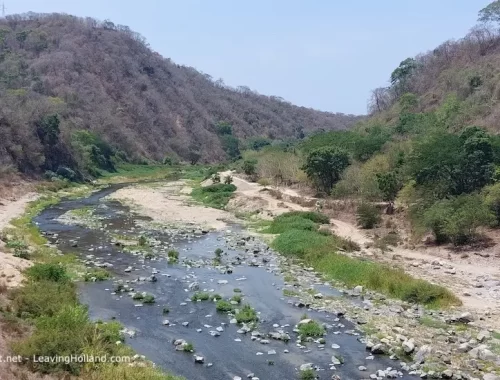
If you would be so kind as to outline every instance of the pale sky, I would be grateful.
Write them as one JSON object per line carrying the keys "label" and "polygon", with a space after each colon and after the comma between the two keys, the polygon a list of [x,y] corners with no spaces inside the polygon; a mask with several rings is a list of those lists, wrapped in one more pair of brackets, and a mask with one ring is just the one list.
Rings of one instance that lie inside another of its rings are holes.
{"label": "pale sky", "polygon": [[446,40],[462,38],[476,22],[478,11],[493,0],[246,0],[0,0],[4,2],[7,14],[34,12],[58,12],[110,20],[117,24],[127,25],[147,38],[152,49],[180,64],[192,66],[232,86],[245,85],[263,94],[280,96],[295,104],[327,111],[361,114],[366,112],[366,105],[371,89],[386,85],[391,72],[405,58],[433,49]]}

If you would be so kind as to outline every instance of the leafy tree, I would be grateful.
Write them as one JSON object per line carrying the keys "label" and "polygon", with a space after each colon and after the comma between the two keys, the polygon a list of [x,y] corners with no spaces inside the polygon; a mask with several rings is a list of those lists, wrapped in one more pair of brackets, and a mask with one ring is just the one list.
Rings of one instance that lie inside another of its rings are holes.
{"label": "leafy tree", "polygon": [[500,182],[490,186],[485,187],[482,192],[484,199],[485,204],[495,216],[496,220],[496,225],[500,227]]}
{"label": "leafy tree", "polygon": [[496,0],[491,3],[484,8],[479,11],[478,17],[478,21],[483,22],[500,22],[500,0]]}
{"label": "leafy tree", "polygon": [[414,151],[410,160],[410,170],[413,174],[417,184],[431,191],[438,199],[450,195],[456,195],[473,192],[480,189],[491,182],[494,174],[494,155],[490,137],[482,130],[476,127],[469,127],[460,136],[442,131],[436,132],[422,138],[414,145]]}
{"label": "leafy tree", "polygon": [[239,146],[239,140],[235,137],[231,135],[226,134],[219,137],[222,145],[223,150],[226,152],[227,156],[231,159],[236,159],[240,157],[241,156]]}
{"label": "leafy tree", "polygon": [[392,85],[398,94],[404,93],[407,89],[407,85],[409,80],[417,67],[417,64],[414,58],[408,58],[403,61],[400,64],[391,74],[390,80]]}
{"label": "leafy tree", "polygon": [[383,196],[383,200],[389,202],[389,208],[387,209],[387,213],[392,213],[394,208],[393,204],[402,185],[399,179],[398,173],[392,171],[385,173],[379,173],[376,175],[377,181],[378,186]]}
{"label": "leafy tree", "polygon": [[248,175],[254,175],[256,172],[257,160],[253,159],[247,159],[245,160],[244,161],[242,167],[244,173]]}
{"label": "leafy tree", "polygon": [[56,145],[59,141],[60,127],[59,128],[60,122],[59,117],[56,113],[52,115],[48,115],[40,119],[36,124],[36,128],[37,134],[42,144],[52,146]]}
{"label": "leafy tree", "polygon": [[423,217],[424,225],[432,230],[436,238],[436,242],[441,243],[449,241],[456,245],[460,245],[468,243],[474,240],[477,235],[477,228],[481,226],[486,226],[491,224],[496,219],[491,211],[484,203],[480,195],[473,194],[463,195],[453,198],[439,201],[424,212]]}
{"label": "leafy tree", "polygon": [[216,126],[217,134],[222,136],[225,135],[232,135],[232,126],[230,123],[226,122],[219,122]]}
{"label": "leafy tree", "polygon": [[316,182],[320,189],[329,194],[335,183],[339,180],[342,173],[350,164],[350,160],[347,151],[338,148],[325,147],[312,150],[306,158],[306,162],[302,169],[304,170],[309,178]]}
{"label": "leafy tree", "polygon": [[261,149],[266,146],[271,145],[271,140],[265,137],[258,136],[256,137],[250,138],[246,141],[246,145],[249,149],[257,151]]}
{"label": "leafy tree", "polygon": [[357,222],[360,227],[364,229],[371,229],[375,227],[381,220],[379,211],[376,206],[368,203],[361,203],[357,208],[356,212],[356,216]]}

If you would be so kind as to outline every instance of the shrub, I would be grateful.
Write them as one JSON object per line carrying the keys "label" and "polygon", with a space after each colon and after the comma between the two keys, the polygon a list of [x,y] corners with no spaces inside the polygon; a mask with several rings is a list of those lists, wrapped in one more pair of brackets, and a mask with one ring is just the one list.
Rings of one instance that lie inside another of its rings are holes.
{"label": "shrub", "polygon": [[284,232],[292,229],[299,230],[314,231],[318,229],[318,223],[326,224],[329,223],[329,218],[325,215],[314,212],[308,212],[295,211],[282,214],[276,217],[268,228],[264,232],[272,233],[275,234]]}
{"label": "shrub", "polygon": [[231,299],[231,301],[237,302],[239,304],[241,303],[242,299],[241,295],[233,295]]}
{"label": "shrub", "polygon": [[357,208],[356,214],[357,220],[358,225],[362,228],[367,229],[371,229],[375,227],[381,220],[379,210],[374,206],[370,204],[366,203],[361,203]]}
{"label": "shrub", "polygon": [[183,347],[183,351],[186,352],[193,353],[195,351],[194,348],[193,344],[192,343],[188,343]]}
{"label": "shrub", "polygon": [[227,175],[224,179],[224,184],[228,185],[232,184],[233,180],[233,177],[231,175]]}
{"label": "shrub", "polygon": [[215,173],[212,177],[212,183],[215,184],[219,184],[221,182],[221,178],[219,174],[220,173]]}
{"label": "shrub", "polygon": [[211,185],[209,186],[196,188],[192,191],[191,196],[196,200],[203,203],[208,206],[221,209],[226,205],[232,196],[234,191],[236,190],[236,186],[229,184],[222,184],[217,184]]}
{"label": "shrub", "polygon": [[169,250],[167,254],[168,260],[172,262],[177,262],[179,258],[179,252],[175,250]]}
{"label": "shrub", "polygon": [[250,305],[246,304],[241,308],[235,316],[236,319],[238,323],[244,323],[257,322],[258,320],[258,316],[256,311]]}
{"label": "shrub", "polygon": [[494,214],[496,221],[495,220],[497,226],[500,226],[500,183],[493,184],[495,185],[488,186],[483,189],[482,194],[484,197],[484,201],[486,205],[491,211]]}
{"label": "shrub", "polygon": [[29,279],[36,281],[44,281],[65,282],[69,280],[69,276],[67,274],[65,268],[61,265],[57,264],[45,263],[37,263],[26,270],[26,274]]}
{"label": "shrub", "polygon": [[257,160],[253,159],[247,159],[246,161],[245,159],[242,165],[243,172],[248,175],[252,175],[256,174]]}
{"label": "shrub", "polygon": [[206,301],[210,299],[210,297],[209,293],[203,292],[197,292],[192,295],[191,299],[193,302],[202,301]]}
{"label": "shrub", "polygon": [[487,226],[494,222],[495,218],[492,212],[482,201],[481,197],[475,193],[471,195],[464,195],[449,199],[437,202],[424,212],[423,217],[424,224],[427,228],[431,229],[435,236],[438,243],[446,242],[450,240],[456,245],[466,244],[474,240],[477,235],[477,228],[481,226]]}
{"label": "shrub", "polygon": [[[82,353],[87,343],[87,339],[91,337],[92,327],[89,322],[86,308],[79,306],[66,306],[51,316],[42,316],[37,319],[35,325],[35,331],[30,337],[19,343],[14,344],[14,352],[19,355],[30,358],[37,356],[49,356],[47,357],[78,355]],[[36,370],[47,373],[56,370],[60,370],[67,371],[73,374],[77,374],[84,363],[71,362],[67,364],[63,362],[31,362],[31,366]]]}
{"label": "shrub", "polygon": [[57,313],[64,307],[69,305],[74,307],[77,303],[77,298],[75,290],[75,285],[71,282],[64,282],[44,281],[37,282],[31,281],[21,288],[14,289],[12,292],[12,302],[14,310],[19,317],[28,317],[33,318],[41,316],[51,316]]}
{"label": "shrub", "polygon": [[325,331],[324,328],[317,322],[312,320],[308,323],[303,323],[298,325],[299,334],[303,337],[320,337],[324,335]]}
{"label": "shrub", "polygon": [[143,301],[141,301],[145,304],[152,304],[156,302],[154,296],[150,294],[146,294],[143,298]]}
{"label": "shrub", "polygon": [[141,235],[138,240],[138,245],[141,246],[141,247],[146,245],[147,244],[147,240],[145,236]]}
{"label": "shrub", "polygon": [[87,271],[84,275],[84,281],[88,282],[89,281],[102,281],[106,280],[110,278],[110,273],[104,269],[100,268],[94,268],[92,269]]}
{"label": "shrub", "polygon": [[210,300],[214,301],[218,301],[222,299],[222,296],[218,294],[214,294],[210,296]]}
{"label": "shrub", "polygon": [[299,376],[300,380],[314,380],[316,379],[316,375],[313,369],[305,369],[307,370],[300,371],[300,375]]}
{"label": "shrub", "polygon": [[214,252],[215,255],[217,259],[220,259],[223,252],[224,251],[220,248],[217,248]]}
{"label": "shrub", "polygon": [[220,299],[216,302],[216,310],[222,312],[229,312],[233,310],[233,306],[227,301]]}

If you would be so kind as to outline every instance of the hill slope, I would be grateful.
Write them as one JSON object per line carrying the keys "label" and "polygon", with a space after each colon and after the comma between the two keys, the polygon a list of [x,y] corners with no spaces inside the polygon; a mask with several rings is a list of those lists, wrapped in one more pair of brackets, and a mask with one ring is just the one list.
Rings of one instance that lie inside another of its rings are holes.
{"label": "hill slope", "polygon": [[[151,159],[160,161],[167,155],[188,159],[194,153],[204,161],[222,160],[225,156],[214,126],[221,121],[231,124],[236,137],[262,136],[274,138],[294,137],[316,129],[344,129],[350,127],[358,118],[352,115],[326,113],[292,105],[279,98],[260,95],[244,87],[231,89],[190,67],[180,66],[152,51],[141,36],[126,27],[104,22],[58,14],[28,14],[11,16],[0,20],[0,125],[2,136],[0,143],[0,166],[14,168],[22,172],[56,171],[59,166],[81,167],[89,146],[100,148],[92,159],[110,159],[105,151],[109,145],[121,151],[121,156],[133,160]],[[80,131],[75,141],[74,131]],[[92,131],[88,135],[81,131]]]}

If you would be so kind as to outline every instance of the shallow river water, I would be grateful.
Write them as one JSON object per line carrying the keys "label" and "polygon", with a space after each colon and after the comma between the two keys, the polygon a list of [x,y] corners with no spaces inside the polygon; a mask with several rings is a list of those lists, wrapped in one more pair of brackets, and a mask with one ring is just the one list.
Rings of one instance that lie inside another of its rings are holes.
{"label": "shallow river water", "polygon": [[[126,235],[131,232],[144,233],[144,228],[137,224],[148,220],[133,214],[118,202],[102,199],[120,187],[120,185],[102,190],[84,199],[63,201],[41,213],[35,220],[44,234],[64,252],[74,252],[82,258],[113,264],[107,269],[115,276],[113,280],[82,283],[80,287],[80,301],[88,306],[92,319],[110,320],[114,318],[128,329],[136,331],[136,335],[126,340],[136,351],[166,370],[191,380],[232,380],[236,375],[244,379],[252,373],[261,380],[290,380],[299,378],[298,367],[308,362],[320,369],[317,373],[320,379],[331,379],[334,374],[343,379],[365,379],[378,370],[385,370],[389,367],[400,369],[399,362],[376,356],[373,360],[361,341],[362,335],[352,335],[355,325],[333,313],[314,311],[299,306],[296,299],[282,296],[283,279],[277,267],[277,257],[269,253],[269,262],[257,267],[244,264],[234,266],[231,274],[225,274],[211,265],[191,268],[182,261],[209,262],[214,256],[214,250],[219,247],[225,251],[224,260],[230,263],[237,256],[248,259],[250,253],[233,245],[228,247],[227,240],[236,239],[240,226],[228,226],[227,231],[193,235],[189,238],[173,238],[163,231],[148,231],[149,235],[160,241],[169,241],[180,253],[180,263],[171,265],[166,259],[144,260],[141,256],[123,252],[122,248],[112,243],[110,233]],[[232,297],[234,288],[241,289],[244,302],[249,304],[258,311],[260,320],[257,330],[263,334],[279,330],[287,331],[292,338],[288,343],[270,339],[267,345],[251,339],[251,333],[243,334],[237,332],[240,327],[229,323],[230,316],[216,312],[214,302],[188,302],[193,292],[188,289],[189,283],[199,282],[200,290],[214,291],[225,297]],[[300,348],[296,343],[297,334],[292,331],[305,312],[311,318],[328,325],[325,345],[309,341]],[[55,219],[70,210],[87,206],[97,206],[96,213],[104,219],[104,229],[92,229],[80,226],[62,224]],[[129,281],[135,290],[148,292],[156,297],[156,304],[138,306],[138,302],[124,293],[113,294],[116,280]],[[204,364],[195,364],[193,354],[175,350],[172,341],[181,338],[192,343],[197,353],[205,358]],[[327,286],[316,286],[317,291],[327,295],[340,296],[339,292]],[[343,364],[332,369],[332,356],[342,357]],[[139,277],[148,278],[156,272],[157,282],[137,281]],[[224,328],[218,337],[209,334],[218,327]],[[171,310],[167,316],[162,311],[166,305]],[[163,326],[164,319],[170,320],[170,326]],[[130,273],[125,272],[126,267],[134,267]],[[359,371],[359,366],[367,367],[367,371]],[[190,322],[186,328],[182,322]],[[405,379],[412,378],[404,374]]]}

